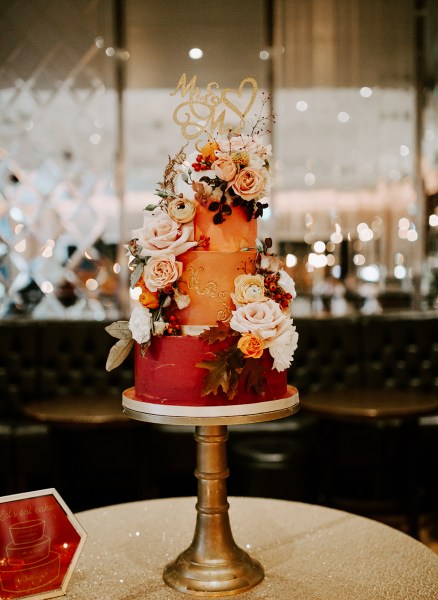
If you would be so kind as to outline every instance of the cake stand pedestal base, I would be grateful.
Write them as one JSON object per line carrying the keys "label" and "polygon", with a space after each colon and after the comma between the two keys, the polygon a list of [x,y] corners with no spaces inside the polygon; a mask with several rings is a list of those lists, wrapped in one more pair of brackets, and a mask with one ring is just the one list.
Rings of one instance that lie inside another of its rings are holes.
{"label": "cake stand pedestal base", "polygon": [[209,597],[232,595],[246,591],[258,584],[265,577],[262,566],[236,545],[232,535],[228,513],[229,505],[227,501],[226,480],[229,474],[226,457],[226,442],[228,435],[227,426],[200,426],[195,429],[195,439],[197,443],[197,467],[194,473],[198,480],[198,501],[196,505],[197,519],[193,541],[190,546],[165,568],[163,576],[165,582],[172,588],[189,594]]}
{"label": "cake stand pedestal base", "polygon": [[197,445],[197,459],[195,475],[198,480],[197,517],[193,540],[189,547],[164,568],[163,577],[166,584],[177,591],[200,597],[221,597],[235,595],[249,590],[263,580],[264,572],[262,565],[235,544],[229,521],[226,480],[229,474],[227,463],[226,442],[228,438],[227,425],[253,423],[283,418],[296,413],[299,409],[298,391],[293,386],[288,386],[289,396],[280,410],[241,415],[211,416],[167,414],[160,413],[160,406],[156,407],[157,413],[148,413],[133,409],[131,402],[136,399],[134,388],[127,390],[123,393],[124,413],[134,419],[146,422],[176,425],[195,425],[195,438]]}

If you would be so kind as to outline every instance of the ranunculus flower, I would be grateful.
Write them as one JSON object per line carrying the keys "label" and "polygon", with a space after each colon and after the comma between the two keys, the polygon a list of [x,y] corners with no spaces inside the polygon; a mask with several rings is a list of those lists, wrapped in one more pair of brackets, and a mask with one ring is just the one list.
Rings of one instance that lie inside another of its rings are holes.
{"label": "ranunculus flower", "polygon": [[287,272],[282,269],[279,271],[280,277],[278,281],[278,285],[286,292],[291,294],[292,298],[296,298],[296,293],[295,284],[293,278],[289,276]]}
{"label": "ranunculus flower", "polygon": [[232,313],[232,317],[230,321],[230,327],[234,330],[241,333],[254,333],[264,340],[266,349],[289,328],[292,321],[282,311],[280,307],[274,300],[269,299],[264,302],[252,302],[239,307]]}
{"label": "ranunculus flower", "polygon": [[240,306],[252,302],[263,302],[268,300],[264,293],[264,278],[260,275],[243,274],[236,277],[234,282],[235,286],[235,292],[230,294],[235,306]]}
{"label": "ranunculus flower", "polygon": [[213,164],[212,168],[215,172],[218,178],[224,181],[229,182],[233,180],[236,175],[237,171],[236,163],[232,159],[229,155],[225,154],[220,154]]}
{"label": "ranunculus flower", "polygon": [[260,269],[273,273],[277,272],[283,267],[284,263],[278,256],[272,255],[268,255],[262,254],[260,257]]}
{"label": "ranunculus flower", "polygon": [[239,196],[245,200],[258,199],[264,195],[267,183],[267,177],[265,172],[260,170],[247,167],[239,172],[234,181],[232,187]]}
{"label": "ranunculus flower", "polygon": [[291,319],[288,328],[269,346],[269,351],[274,360],[272,367],[278,371],[282,371],[289,367],[293,360],[293,356],[298,344],[298,334],[294,325],[292,325],[292,321]]}
{"label": "ranunculus flower", "polygon": [[143,287],[143,290],[139,297],[139,301],[141,305],[147,308],[152,309],[158,308],[159,304],[158,293],[149,291],[146,287]]}
{"label": "ranunculus flower", "polygon": [[242,335],[238,341],[237,346],[241,351],[244,354],[245,358],[254,358],[256,359],[261,357],[263,353],[264,347],[264,343],[262,339],[258,336],[252,333],[248,333]]}
{"label": "ranunculus flower", "polygon": [[178,223],[183,224],[191,222],[194,218],[196,213],[196,203],[192,200],[185,198],[177,198],[169,202],[168,207],[168,214],[172,220]]}
{"label": "ranunculus flower", "polygon": [[201,153],[204,161],[207,162],[212,163],[214,162],[216,158],[215,151],[219,149],[219,147],[216,141],[208,141],[201,149]]}
{"label": "ranunculus flower", "polygon": [[132,231],[132,236],[138,240],[138,245],[142,247],[140,255],[142,257],[161,255],[164,253],[171,253],[177,256],[196,246],[197,243],[194,239],[194,227],[192,223],[182,225],[171,219],[168,214],[160,210],[157,212],[145,212],[143,227]]}
{"label": "ranunculus flower", "polygon": [[150,291],[155,292],[163,289],[168,285],[173,284],[182,274],[183,267],[182,263],[176,260],[175,255],[171,254],[164,254],[157,256],[151,257],[146,264],[144,268],[143,277],[145,284]]}
{"label": "ranunculus flower", "polygon": [[150,340],[152,323],[152,319],[150,311],[142,306],[138,305],[132,311],[128,326],[132,333],[132,337],[137,343],[142,344],[147,342]]}

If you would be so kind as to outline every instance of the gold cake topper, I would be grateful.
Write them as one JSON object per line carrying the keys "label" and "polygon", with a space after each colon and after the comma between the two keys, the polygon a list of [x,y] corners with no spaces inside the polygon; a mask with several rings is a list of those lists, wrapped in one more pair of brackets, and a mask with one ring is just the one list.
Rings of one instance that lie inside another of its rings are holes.
{"label": "gold cake topper", "polygon": [[[250,77],[244,78],[237,89],[229,88],[220,89],[217,82],[209,82],[206,87],[206,93],[202,93],[196,84],[197,77],[195,76],[188,82],[184,73],[180,78],[177,86],[171,94],[176,96],[179,92],[184,100],[174,110],[173,119],[176,124],[181,127],[181,133],[186,140],[193,140],[205,133],[211,137],[215,134],[223,135],[231,131],[237,134],[241,132],[246,123],[246,118],[256,99],[258,90],[258,85],[255,79]],[[243,94],[247,89],[250,93],[250,99],[246,101]],[[238,124],[232,124],[230,119],[238,117]]]}

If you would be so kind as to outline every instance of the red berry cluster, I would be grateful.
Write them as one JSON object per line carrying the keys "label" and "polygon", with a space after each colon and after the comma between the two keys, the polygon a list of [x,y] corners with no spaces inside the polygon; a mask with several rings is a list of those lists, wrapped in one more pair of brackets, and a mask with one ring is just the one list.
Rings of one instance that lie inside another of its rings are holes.
{"label": "red berry cluster", "polygon": [[265,292],[266,296],[272,299],[280,305],[284,309],[288,308],[291,300],[292,300],[292,295],[284,291],[282,287],[278,285],[278,280],[280,279],[280,275],[278,273],[272,274],[271,273],[264,276]]}
{"label": "red berry cluster", "polygon": [[209,236],[201,235],[199,238],[198,243],[198,247],[208,249],[210,244],[210,238]]}
{"label": "red berry cluster", "polygon": [[167,328],[164,333],[166,335],[174,336],[181,335],[181,324],[179,323],[179,319],[175,315],[171,315],[169,318],[169,322],[167,324]]}
{"label": "red berry cluster", "polygon": [[211,168],[211,163],[207,162],[203,159],[202,154],[198,154],[196,158],[196,161],[192,163],[192,167],[196,172],[208,170]]}

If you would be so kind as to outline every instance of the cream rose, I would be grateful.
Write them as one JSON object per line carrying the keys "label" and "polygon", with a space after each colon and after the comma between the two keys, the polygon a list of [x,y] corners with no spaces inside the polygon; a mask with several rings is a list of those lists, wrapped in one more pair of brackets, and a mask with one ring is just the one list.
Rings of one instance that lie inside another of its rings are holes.
{"label": "cream rose", "polygon": [[170,218],[168,214],[162,211],[154,212],[146,212],[144,217],[143,228],[132,231],[133,238],[138,239],[138,245],[142,247],[140,255],[142,257],[161,255],[165,253],[173,254],[177,256],[196,246],[197,242],[194,239],[194,227],[192,223],[188,224],[180,224]]}
{"label": "cream rose", "polygon": [[282,312],[280,306],[274,301],[269,299],[265,302],[252,302],[237,308],[232,314],[230,322],[230,327],[234,330],[241,333],[254,333],[264,340],[266,349],[289,328],[292,320]]}
{"label": "cream rose", "polygon": [[248,167],[241,170],[236,177],[232,185],[233,190],[242,198],[245,200],[259,199],[264,195],[267,184],[266,172]]}
{"label": "cream rose", "polygon": [[168,207],[168,214],[172,220],[178,223],[183,224],[191,222],[194,218],[196,213],[196,203],[192,200],[185,198],[178,198],[169,202]]}
{"label": "cream rose", "polygon": [[264,293],[264,278],[260,275],[243,274],[236,277],[234,282],[235,288],[235,292],[230,294],[235,306],[240,306],[252,302],[264,302],[268,300]]}
{"label": "cream rose", "polygon": [[141,344],[146,343],[150,340],[152,324],[152,318],[149,309],[139,305],[134,308],[131,314],[128,326],[132,333],[132,337],[137,343]]}
{"label": "cream rose", "polygon": [[171,254],[163,254],[163,255],[151,257],[146,264],[144,268],[143,277],[146,287],[152,292],[156,292],[157,290],[161,290],[175,282],[182,274],[183,267],[181,262],[175,260],[175,256]]}
{"label": "cream rose", "polygon": [[213,162],[212,168],[215,172],[218,178],[224,181],[229,182],[233,180],[237,172],[237,168],[235,163],[229,155],[225,154],[220,154],[214,163]]}

